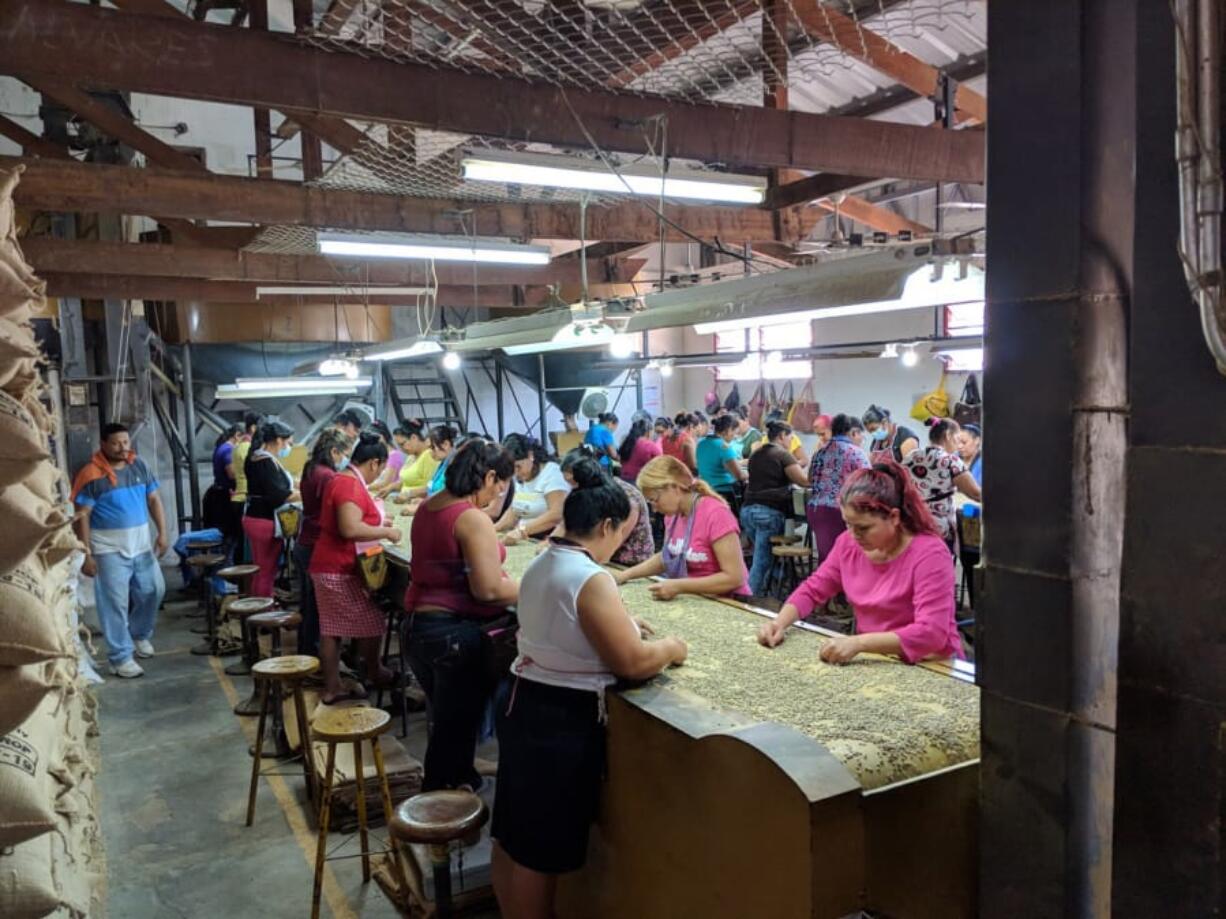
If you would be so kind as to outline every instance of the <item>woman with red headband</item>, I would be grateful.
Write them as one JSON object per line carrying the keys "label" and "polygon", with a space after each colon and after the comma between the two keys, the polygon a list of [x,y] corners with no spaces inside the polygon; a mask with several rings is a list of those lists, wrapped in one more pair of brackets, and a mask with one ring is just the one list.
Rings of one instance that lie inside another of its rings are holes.
{"label": "woman with red headband", "polygon": [[842,514],[847,526],[818,570],[793,592],[775,619],[760,627],[758,640],[767,647],[776,647],[785,639],[787,628],[842,591],[854,607],[857,634],[828,640],[820,650],[822,661],[845,664],[862,652],[894,655],[911,664],[924,660],[963,656],[955,621],[954,572],[947,549],[928,508],[906,470],[889,459],[853,473],[841,493]]}

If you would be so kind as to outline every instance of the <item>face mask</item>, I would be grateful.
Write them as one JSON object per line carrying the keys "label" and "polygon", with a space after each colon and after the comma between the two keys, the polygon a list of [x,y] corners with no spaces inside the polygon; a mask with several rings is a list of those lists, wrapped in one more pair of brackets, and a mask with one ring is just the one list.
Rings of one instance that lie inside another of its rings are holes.
{"label": "face mask", "polygon": [[278,458],[286,458],[291,454],[292,447],[288,445],[281,448],[278,452]]}
{"label": "face mask", "polygon": [[880,441],[886,439],[888,432],[884,427],[880,427],[875,431],[870,434],[873,441]]}
{"label": "face mask", "polygon": [[336,468],[338,472],[344,471],[349,465],[350,461],[350,456],[343,456],[338,462]]}

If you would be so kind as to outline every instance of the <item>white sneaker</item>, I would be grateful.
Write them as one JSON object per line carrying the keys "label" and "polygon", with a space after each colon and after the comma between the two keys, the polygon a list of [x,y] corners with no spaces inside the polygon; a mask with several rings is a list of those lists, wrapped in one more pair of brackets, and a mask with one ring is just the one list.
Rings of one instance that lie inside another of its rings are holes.
{"label": "white sneaker", "polygon": [[144,671],[133,659],[129,659],[118,665],[110,665],[109,669],[112,674],[124,678],[136,678],[144,675]]}
{"label": "white sneaker", "polygon": [[152,658],[155,653],[154,647],[150,641],[146,640],[137,640],[135,643],[135,656],[144,659]]}

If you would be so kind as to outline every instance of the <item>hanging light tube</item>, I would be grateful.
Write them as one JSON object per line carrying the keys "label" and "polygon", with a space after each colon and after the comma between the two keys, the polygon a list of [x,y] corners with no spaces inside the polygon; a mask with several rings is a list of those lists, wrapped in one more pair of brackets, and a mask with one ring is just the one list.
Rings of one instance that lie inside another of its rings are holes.
{"label": "hanging light tube", "polygon": [[432,289],[425,287],[397,286],[372,286],[355,284],[349,285],[281,286],[257,286],[256,291],[257,299],[269,296],[325,296],[348,295],[368,295],[373,297],[384,295],[421,296],[430,293]]}
{"label": "hanging light tube", "polygon": [[444,350],[442,345],[434,339],[418,337],[420,338],[400,340],[366,349],[362,352],[362,359],[369,361],[390,361],[430,355],[440,353]]}
{"label": "hanging light tube", "polygon": [[360,389],[369,388],[372,384],[371,377],[360,377],[349,379],[334,379],[291,376],[288,377],[240,378],[230,385],[237,392],[252,392],[270,390],[291,390],[303,395],[321,392],[329,392],[338,388],[347,389]]}
{"label": "hanging light tube", "polygon": [[365,258],[389,258],[492,263],[515,265],[546,265],[551,261],[550,247],[477,240],[452,240],[433,237],[399,236],[384,234],[378,236],[322,234],[318,237],[320,254]]}
{"label": "hanging light tube", "polygon": [[502,350],[509,355],[531,354],[563,350],[567,350],[610,345],[617,337],[617,330],[603,322],[578,321],[569,323],[556,331],[550,340],[537,342],[502,346]]}
{"label": "hanging light tube", "polygon": [[685,200],[755,205],[763,203],[767,186],[765,178],[688,170],[670,169],[663,178],[647,164],[619,167],[617,175],[597,162],[568,157],[486,150],[469,152],[461,161],[463,178],[472,180],[590,191],[612,194],[629,194]]}

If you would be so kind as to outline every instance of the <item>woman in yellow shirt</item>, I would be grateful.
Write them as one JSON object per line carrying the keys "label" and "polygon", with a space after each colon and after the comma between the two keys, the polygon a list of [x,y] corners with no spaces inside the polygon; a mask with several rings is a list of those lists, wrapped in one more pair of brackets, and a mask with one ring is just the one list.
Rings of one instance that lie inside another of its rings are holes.
{"label": "woman in yellow shirt", "polygon": [[400,493],[395,500],[399,503],[408,502],[412,489],[420,489],[427,486],[438,465],[438,461],[433,454],[425,423],[418,419],[407,419],[393,433],[396,445],[407,457],[401,469],[398,484]]}

